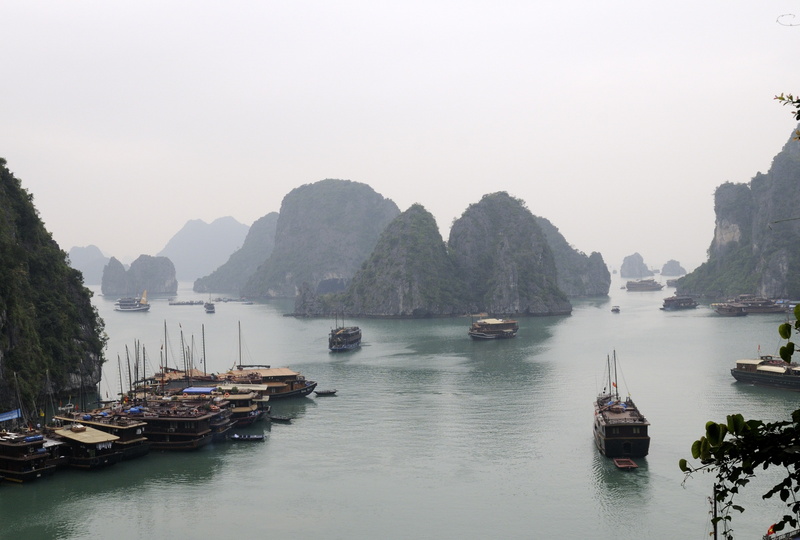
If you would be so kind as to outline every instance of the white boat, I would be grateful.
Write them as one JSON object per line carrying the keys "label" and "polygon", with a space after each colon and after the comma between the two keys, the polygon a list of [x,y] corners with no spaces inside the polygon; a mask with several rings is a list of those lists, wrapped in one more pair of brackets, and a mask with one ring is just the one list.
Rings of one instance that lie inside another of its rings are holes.
{"label": "white boat", "polygon": [[150,305],[147,300],[147,291],[145,290],[140,298],[131,297],[119,298],[115,303],[115,311],[138,312],[145,311],[149,311]]}

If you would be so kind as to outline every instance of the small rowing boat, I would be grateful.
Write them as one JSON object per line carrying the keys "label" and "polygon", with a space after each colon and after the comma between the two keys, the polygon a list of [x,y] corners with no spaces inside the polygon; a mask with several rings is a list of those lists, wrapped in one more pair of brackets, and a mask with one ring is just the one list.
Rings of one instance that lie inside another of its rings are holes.
{"label": "small rowing boat", "polygon": [[334,389],[327,389],[325,390],[315,390],[315,394],[318,396],[334,396],[338,390]]}
{"label": "small rowing boat", "polygon": [[235,441],[245,441],[249,442],[258,441],[264,441],[264,435],[252,434],[234,434],[230,436],[230,440]]}
{"label": "small rowing boat", "polygon": [[613,461],[616,467],[622,470],[633,470],[639,467],[632,459],[626,458],[614,458]]}

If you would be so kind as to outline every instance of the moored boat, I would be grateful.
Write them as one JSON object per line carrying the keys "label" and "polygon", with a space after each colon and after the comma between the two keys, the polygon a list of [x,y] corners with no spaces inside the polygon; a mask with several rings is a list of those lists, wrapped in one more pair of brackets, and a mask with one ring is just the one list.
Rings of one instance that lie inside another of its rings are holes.
{"label": "moored boat", "polygon": [[500,339],[512,338],[516,336],[519,326],[516,320],[492,318],[487,318],[478,320],[473,322],[468,330],[468,335],[472,338],[477,340]]}
{"label": "moored boat", "polygon": [[215,304],[211,302],[205,302],[204,304],[204,308],[205,312],[211,314],[215,313]]}
{"label": "moored boat", "polygon": [[128,417],[115,414],[112,409],[81,413],[59,414],[54,417],[57,427],[78,423],[105,432],[116,437],[112,445],[115,451],[119,452],[123,460],[131,459],[145,455],[150,451],[150,443],[144,435],[145,423]]}
{"label": "moored boat", "polygon": [[614,458],[613,461],[616,467],[622,470],[633,470],[639,467],[632,459],[626,458]]}
{"label": "moored boat", "polygon": [[761,297],[758,297],[752,294],[740,294],[732,302],[743,306],[744,311],[749,314],[776,313],[782,313],[786,311],[786,307],[777,303],[773,300]]}
{"label": "moored boat", "polygon": [[780,358],[769,355],[762,355],[758,358],[737,360],[735,367],[731,369],[731,375],[739,382],[762,386],[794,390],[800,390],[800,365],[793,363],[787,363]]}
{"label": "moored boat", "polygon": [[671,297],[664,298],[662,307],[659,309],[667,311],[678,310],[693,309],[697,307],[698,303],[693,297],[685,295],[675,295]]}
{"label": "moored boat", "polygon": [[122,452],[114,448],[114,443],[119,437],[92,427],[88,427],[80,423],[73,423],[66,426],[52,430],[52,436],[63,443],[60,447],[60,451],[68,460],[69,466],[82,469],[96,469],[112,465],[122,460]]}
{"label": "moored boat", "polygon": [[318,396],[335,396],[337,391],[336,389],[327,389],[325,390],[315,390],[315,394]]}
{"label": "moored boat", "polygon": [[613,364],[611,359],[607,358],[608,386],[599,394],[594,403],[594,437],[597,448],[601,453],[610,458],[627,458],[644,457],[649,453],[650,438],[648,433],[649,423],[629,396],[624,401],[620,399],[616,378],[617,364],[616,355],[614,351]]}
{"label": "moored boat", "polygon": [[51,452],[45,447],[46,441],[43,433],[31,431],[22,433],[2,431],[0,435],[0,475],[7,481],[20,483],[34,480],[43,476],[52,474],[56,470],[56,466],[53,462]]}
{"label": "moored boat", "polygon": [[620,313],[620,307],[615,305],[616,306],[612,306],[611,311],[613,313]]}
{"label": "moored boat", "polygon": [[240,384],[254,384],[267,386],[263,394],[271,400],[285,398],[306,396],[315,390],[317,383],[306,379],[303,375],[288,368],[272,368],[267,365],[241,365],[220,375],[227,385]]}
{"label": "moored boat", "polygon": [[149,311],[150,305],[147,300],[147,291],[145,290],[141,297],[129,297],[119,298],[115,303],[115,311],[132,312],[142,312]]}
{"label": "moored boat", "polygon": [[729,303],[726,302],[722,303],[712,303],[711,306],[717,314],[729,317],[734,317],[745,316],[749,313],[745,309],[744,305],[736,303]]}

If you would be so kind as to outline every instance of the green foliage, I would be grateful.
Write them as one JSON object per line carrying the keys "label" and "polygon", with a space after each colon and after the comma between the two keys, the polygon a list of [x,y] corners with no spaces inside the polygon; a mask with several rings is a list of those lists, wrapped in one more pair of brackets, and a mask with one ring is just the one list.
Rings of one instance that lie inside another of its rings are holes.
{"label": "green foliage", "polygon": [[68,266],[65,254],[58,246],[44,227],[33,205],[33,197],[22,188],[19,181],[5,166],[5,160],[0,159],[0,356],[3,360],[0,375],[0,408],[14,404],[17,385],[25,408],[43,398],[48,377],[55,390],[65,385],[70,375],[98,371],[105,340],[102,322],[90,302],[91,292],[84,287],[81,273]]}
{"label": "green foliage", "polygon": [[791,94],[786,94],[786,96],[782,92],[779,96],[775,96],[774,99],[782,103],[782,105],[787,106],[787,105],[795,109],[792,113],[795,120],[800,121],[800,96],[795,97]]}
{"label": "green foliage", "polygon": [[[721,504],[720,514],[712,520],[723,523],[725,538],[733,538],[733,530],[730,526],[732,519],[731,511],[744,512],[744,507],[734,504],[735,496],[749,483],[759,469],[765,470],[771,467],[778,467],[786,471],[786,476],[761,496],[766,500],[777,495],[791,513],[785,515],[776,523],[775,530],[780,532],[786,526],[797,527],[800,522],[800,501],[797,497],[800,487],[800,408],[792,413],[791,420],[769,423],[758,420],[745,420],[741,414],[728,415],[725,423],[707,422],[704,435],[691,445],[692,458],[701,462],[695,468],[684,458],[677,463],[687,480],[694,472],[707,472],[715,474],[715,500]],[[795,322],[782,324],[777,328],[781,338],[789,340],[793,332],[800,332],[800,306],[794,310]],[[781,357],[789,363],[795,351],[795,343],[789,341],[781,350]]]}

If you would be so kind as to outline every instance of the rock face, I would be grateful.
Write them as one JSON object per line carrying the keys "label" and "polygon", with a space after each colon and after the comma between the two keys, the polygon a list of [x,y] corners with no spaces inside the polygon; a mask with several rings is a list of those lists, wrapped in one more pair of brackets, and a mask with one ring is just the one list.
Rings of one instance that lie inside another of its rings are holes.
{"label": "rock face", "polygon": [[620,276],[624,278],[639,279],[655,275],[647,266],[644,262],[642,257],[638,252],[624,258],[620,271]]}
{"label": "rock face", "polygon": [[104,345],[102,320],[98,318],[91,303],[91,292],[84,287],[82,274],[68,265],[66,256],[43,225],[32,202],[32,196],[22,188],[19,180],[7,169],[5,160],[0,158],[0,412],[15,409],[21,404],[16,395],[19,389],[23,412],[27,418],[34,419],[37,408],[44,406],[50,395],[78,394],[80,388],[97,384],[100,380]]}
{"label": "rock face", "polygon": [[241,294],[250,297],[295,297],[301,284],[306,282],[315,291],[322,282],[328,287],[335,283],[346,284],[371,253],[384,229],[400,213],[396,204],[377,193],[369,185],[345,180],[328,179],[294,189],[283,199],[277,222],[274,248],[270,256],[242,288]]}
{"label": "rock face", "polygon": [[173,295],[177,293],[178,283],[173,263],[167,257],[155,257],[147,255],[140,255],[130,266],[127,272],[119,260],[112,257],[104,270],[101,287],[101,291],[104,296],[139,296],[146,290],[149,295]]}
{"label": "rock face", "polygon": [[[420,205],[415,203],[388,225],[371,255],[354,277],[342,301],[342,312],[364,316],[385,316],[418,317],[449,315],[465,313],[462,301],[463,288],[458,280],[454,278],[455,270],[433,216]],[[329,306],[335,312],[337,306]]]}
{"label": "rock face", "polygon": [[480,202],[472,205],[454,222],[450,232],[448,245],[460,278],[466,286],[466,309],[473,313],[541,315],[568,314],[572,308],[564,293],[558,287],[555,261],[545,236],[535,218],[520,200],[510,197],[505,191],[483,196]]}
{"label": "rock face", "polygon": [[726,183],[718,187],[715,193],[715,228],[707,262],[678,281],[678,292],[684,294],[690,293],[712,297],[725,297],[745,293],[751,293],[770,298],[800,298],[800,222],[797,218],[800,201],[800,141],[794,140],[794,131],[781,151],[774,159],[768,174],[757,173],[748,184]]}
{"label": "rock face", "polygon": [[240,223],[231,217],[221,217],[208,224],[201,220],[191,220],[186,223],[183,228],[171,238],[167,244],[157,255],[171,260],[175,266],[177,279],[181,281],[193,281],[201,276],[207,275],[220,266],[241,246],[248,232],[249,226]]}
{"label": "rock face", "polygon": [[202,293],[209,292],[232,293],[238,297],[244,285],[257,270],[270,256],[274,248],[278,216],[278,212],[272,212],[257,220],[250,228],[241,248],[232,254],[226,262],[209,275],[198,279],[194,282],[193,291]]}
{"label": "rock face", "polygon": [[674,260],[670,260],[662,266],[661,275],[666,276],[681,276],[686,274],[686,270],[682,267],[678,261]]}
{"label": "rock face", "polygon": [[71,248],[68,255],[70,266],[83,274],[84,283],[88,285],[98,285],[101,283],[103,270],[109,259],[100,250],[97,246],[91,245],[84,247],[75,247]]}
{"label": "rock face", "polygon": [[571,297],[608,296],[611,280],[611,276],[601,254],[593,251],[588,257],[583,253],[572,248],[560,232],[549,220],[541,217],[536,217],[536,221],[542,230],[553,254],[557,272],[557,281],[559,289]]}

